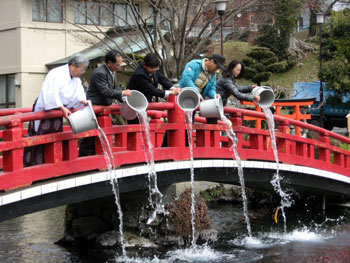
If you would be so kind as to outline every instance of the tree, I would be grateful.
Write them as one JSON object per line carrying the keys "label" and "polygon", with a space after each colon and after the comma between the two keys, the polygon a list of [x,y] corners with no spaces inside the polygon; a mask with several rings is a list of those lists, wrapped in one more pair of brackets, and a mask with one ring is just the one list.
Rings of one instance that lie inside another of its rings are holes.
{"label": "tree", "polygon": [[[187,62],[199,55],[206,46],[208,41],[220,28],[220,23],[217,23],[219,17],[211,1],[189,0],[146,0],[139,2],[128,0],[121,0],[117,2],[124,5],[125,13],[119,7],[117,13],[113,8],[113,4],[106,0],[94,1],[86,0],[81,3],[88,2],[92,9],[84,13],[80,10],[78,6],[73,6],[76,12],[80,12],[87,15],[88,22],[96,27],[96,32],[93,32],[82,25],[77,24],[67,18],[67,22],[73,24],[109,48],[115,48],[123,51],[126,49],[131,50],[132,45],[143,45],[146,51],[156,53],[159,58],[162,62],[162,71],[166,76],[179,78]],[[238,0],[228,7],[223,19],[224,23],[257,2],[257,0]],[[95,19],[93,10],[102,10],[105,15],[112,21],[121,21],[124,26],[112,26],[109,31],[105,32],[99,22]],[[135,68],[138,64],[129,57],[127,62],[131,67]],[[115,36],[119,36],[124,39],[123,44],[117,43],[114,39]],[[147,6],[151,12],[145,16],[145,10]]]}
{"label": "tree", "polygon": [[330,1],[320,0],[304,0],[307,5],[309,9],[310,13],[309,35],[309,37],[315,36],[317,32],[316,13],[321,12],[325,13],[327,16],[331,14],[330,13],[333,7],[338,3],[350,3],[350,1],[348,0],[333,0],[329,2]]}
{"label": "tree", "polygon": [[[289,53],[294,53],[289,49],[291,42],[291,37],[295,27],[296,23],[300,16],[300,12],[301,6],[303,0],[260,0],[260,4],[269,12],[275,17],[275,24],[269,26],[265,26],[262,37],[258,42],[260,46],[264,46],[271,49],[275,51],[278,56],[281,60],[287,58]],[[274,38],[273,42],[266,40],[269,38]]]}
{"label": "tree", "polygon": [[255,47],[247,54],[248,58],[243,58],[243,62],[245,65],[245,77],[251,80],[256,83],[260,86],[262,82],[265,82],[269,80],[273,73],[278,73],[282,72],[286,69],[287,65],[287,61],[278,61],[276,54],[269,49],[264,47]]}
{"label": "tree", "polygon": [[327,88],[333,91],[337,94],[341,95],[345,92],[350,92],[350,10],[349,9],[332,14],[330,23],[324,26],[325,29],[322,53],[322,58],[325,62],[319,75],[320,79],[326,83]]}

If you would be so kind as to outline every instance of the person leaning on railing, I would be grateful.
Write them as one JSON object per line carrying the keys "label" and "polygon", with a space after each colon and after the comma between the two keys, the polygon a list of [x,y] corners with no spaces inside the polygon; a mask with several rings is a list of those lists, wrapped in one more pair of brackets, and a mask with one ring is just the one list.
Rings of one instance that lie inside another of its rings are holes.
{"label": "person leaning on railing", "polygon": [[[60,109],[63,113],[63,115],[66,119],[71,113],[70,108],[79,108],[88,104],[84,90],[80,79],[89,63],[88,59],[83,54],[77,53],[71,56],[67,64],[64,65],[51,70],[47,75],[42,85],[39,97],[35,101],[33,107],[33,112],[45,111],[55,109]],[[58,118],[33,121],[29,123],[28,134],[30,136],[47,134],[57,132],[61,132],[63,129],[63,118]],[[44,163],[44,145],[38,145],[36,146],[28,147],[24,149],[23,162],[24,166],[28,166]]]}
{"label": "person leaning on railing", "polygon": [[[180,88],[176,88],[170,80],[168,79],[159,71],[160,61],[156,54],[152,53],[148,53],[145,57],[143,62],[139,64],[138,68],[134,72],[131,77],[128,83],[127,88],[131,90],[136,90],[142,93],[146,98],[149,103],[153,101],[157,102],[159,98],[163,98],[167,99],[169,95],[177,95],[181,90]],[[138,117],[133,120],[128,120],[128,124],[139,124]],[[157,87],[159,83],[163,88],[162,90]]]}
{"label": "person leaning on railing", "polygon": [[[222,56],[215,54],[209,58],[199,59],[194,59],[187,63],[179,81],[180,88],[192,88],[198,92],[202,101],[207,98],[212,99],[220,95],[216,93],[216,83],[217,73],[219,69],[225,70],[224,63],[226,59]],[[206,122],[210,124],[216,124],[218,120],[217,118],[206,118]],[[162,147],[168,147],[167,138],[167,132],[166,132],[163,139]],[[195,111],[192,116],[192,121],[194,123]],[[186,135],[186,147],[188,143],[187,140],[187,132]]]}
{"label": "person leaning on railing", "polygon": [[[195,59],[187,63],[180,79],[179,84],[181,88],[191,87],[198,91],[202,100],[209,98],[209,99],[213,99],[218,96],[221,96],[216,93],[216,85],[217,73],[220,68],[223,72],[225,69],[224,64],[226,59],[222,56],[214,53],[211,57],[202,59]],[[217,118],[207,118],[207,123],[213,124],[217,124]],[[194,119],[194,113],[193,116]]]}
{"label": "person leaning on railing", "polygon": [[[131,90],[123,90],[119,87],[117,79],[116,73],[120,68],[123,61],[122,55],[119,51],[115,50],[109,50],[105,55],[105,63],[101,65],[93,71],[91,77],[89,86],[87,92],[87,98],[92,101],[92,105],[96,105],[109,106],[113,104],[113,99],[116,99],[123,103],[122,96],[131,96]],[[81,139],[79,146],[79,156],[86,156],[95,154],[95,137],[87,137]]]}
{"label": "person leaning on railing", "polygon": [[223,73],[221,78],[217,81],[216,86],[216,92],[221,96],[224,106],[226,106],[229,97],[232,95],[240,100],[253,101],[260,101],[260,96],[258,95],[252,96],[254,95],[249,94],[253,89],[257,87],[256,85],[246,86],[241,86],[236,83],[236,79],[242,76],[244,72],[244,67],[242,63],[236,60],[232,60],[227,69]]}

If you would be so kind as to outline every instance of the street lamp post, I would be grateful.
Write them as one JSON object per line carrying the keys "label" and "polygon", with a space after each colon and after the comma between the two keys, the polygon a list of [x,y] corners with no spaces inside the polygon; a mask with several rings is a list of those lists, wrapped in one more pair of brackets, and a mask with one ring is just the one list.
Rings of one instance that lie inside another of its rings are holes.
{"label": "street lamp post", "polygon": [[223,57],[223,15],[225,14],[226,6],[226,2],[227,4],[228,0],[217,0],[215,1],[214,1],[216,8],[220,17],[221,29],[221,54]]}
{"label": "street lamp post", "polygon": [[[317,13],[316,16],[317,24],[319,24],[320,43],[319,61],[320,65],[320,72],[322,72],[322,25],[324,22],[325,14],[323,13]],[[320,111],[320,127],[324,128],[324,116],[323,97],[323,91],[322,78],[320,78],[320,92],[319,90],[320,96],[320,107],[319,105]]]}

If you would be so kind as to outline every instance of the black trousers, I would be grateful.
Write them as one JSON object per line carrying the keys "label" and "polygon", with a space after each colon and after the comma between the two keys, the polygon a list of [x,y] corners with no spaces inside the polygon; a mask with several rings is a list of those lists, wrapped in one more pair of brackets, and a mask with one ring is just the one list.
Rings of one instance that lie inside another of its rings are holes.
{"label": "black trousers", "polygon": [[79,157],[93,155],[95,155],[95,138],[97,137],[85,137],[87,138],[83,138],[80,140],[79,149]]}
{"label": "black trousers", "polygon": [[135,119],[131,120],[127,120],[127,123],[130,124],[139,124],[140,123],[138,118],[136,117]]}

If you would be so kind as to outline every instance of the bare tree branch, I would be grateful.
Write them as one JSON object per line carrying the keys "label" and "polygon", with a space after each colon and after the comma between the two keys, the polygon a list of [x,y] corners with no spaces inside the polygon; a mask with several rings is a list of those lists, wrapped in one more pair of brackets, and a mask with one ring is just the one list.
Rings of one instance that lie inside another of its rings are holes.
{"label": "bare tree branch", "polygon": [[[103,20],[97,21],[93,14],[87,12],[89,26],[76,24],[72,21],[66,21],[75,26],[87,34],[95,38],[103,45],[108,48],[116,48],[123,52],[127,50],[133,50],[133,47],[138,46],[145,48],[146,52],[154,52],[162,61],[162,67],[164,74],[170,77],[179,77],[186,63],[200,53],[203,49],[206,43],[220,28],[220,24],[215,22],[219,17],[215,14],[208,18],[204,18],[204,13],[209,10],[214,8],[213,3],[208,0],[146,0],[142,1],[124,0],[119,0],[118,3],[101,0],[93,3],[99,6],[100,13],[103,8],[106,16],[113,17],[110,28],[107,32],[106,27],[101,25]],[[255,4],[260,0],[240,0],[235,2],[235,6],[226,12],[224,19],[224,23],[239,13]],[[123,4],[125,8],[125,14],[121,12],[115,12],[112,7],[117,4]],[[125,61],[130,64],[133,68],[137,65],[132,57]],[[122,43],[115,41],[116,37],[123,39]],[[151,18],[147,13],[150,10],[154,10]],[[122,24],[126,27],[114,26],[114,24],[118,25]],[[97,29],[91,31],[92,26]],[[188,41],[191,34],[191,42]]]}

